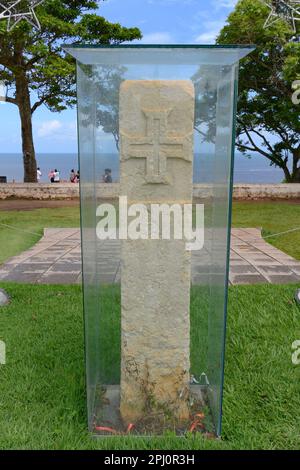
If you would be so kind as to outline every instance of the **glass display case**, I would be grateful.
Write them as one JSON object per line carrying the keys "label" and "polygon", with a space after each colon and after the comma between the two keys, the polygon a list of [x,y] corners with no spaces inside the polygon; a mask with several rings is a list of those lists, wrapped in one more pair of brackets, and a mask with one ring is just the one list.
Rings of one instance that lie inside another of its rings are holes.
{"label": "glass display case", "polygon": [[235,120],[239,61],[254,49],[250,46],[177,46],[127,45],[102,47],[76,45],[64,47],[77,60],[78,120],[80,170],[81,218],[85,335],[87,403],[89,430],[100,436],[120,434],[151,435],[172,431],[180,436],[189,431],[219,436],[221,429],[230,238],[232,186],[235,134]]}

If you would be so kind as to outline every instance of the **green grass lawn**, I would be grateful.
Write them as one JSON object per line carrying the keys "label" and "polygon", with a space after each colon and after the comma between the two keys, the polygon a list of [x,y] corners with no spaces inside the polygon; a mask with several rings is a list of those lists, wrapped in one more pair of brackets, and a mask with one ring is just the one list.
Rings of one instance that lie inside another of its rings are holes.
{"label": "green grass lawn", "polygon": [[[63,208],[37,209],[30,211],[0,211],[0,263],[30,247],[38,241],[42,235],[44,227],[75,227],[79,226],[79,209],[76,207],[61,207]],[[289,230],[295,228],[300,227],[300,204],[281,202],[235,202],[233,205],[233,227],[263,227],[263,235],[268,235]],[[300,230],[292,232],[272,238],[267,238],[268,242],[299,260],[300,258]]]}
{"label": "green grass lawn", "polygon": [[226,360],[223,431],[222,440],[206,440],[200,436],[177,438],[170,434],[160,438],[147,439],[127,437],[92,439],[86,430],[82,309],[81,290],[79,286],[34,286],[0,283],[12,296],[11,305],[0,308],[0,339],[7,343],[7,364],[0,366],[0,449],[9,449],[178,449],[298,449],[300,445],[300,392],[300,366],[294,366],[291,361],[291,343],[300,337],[300,310],[293,300],[295,286],[239,286],[230,288]]}
{"label": "green grass lawn", "polygon": [[[274,201],[266,202],[235,202],[233,205],[233,214],[232,221],[233,227],[261,227],[263,237],[268,236],[266,240],[277,248],[300,260],[300,204]],[[270,235],[290,230],[296,228],[299,230],[274,237],[270,237]]]}
{"label": "green grass lawn", "polygon": [[79,207],[61,207],[63,208],[35,209],[31,211],[0,211],[0,264],[10,257],[20,253],[34,245],[40,239],[43,234],[44,227],[79,227]]}

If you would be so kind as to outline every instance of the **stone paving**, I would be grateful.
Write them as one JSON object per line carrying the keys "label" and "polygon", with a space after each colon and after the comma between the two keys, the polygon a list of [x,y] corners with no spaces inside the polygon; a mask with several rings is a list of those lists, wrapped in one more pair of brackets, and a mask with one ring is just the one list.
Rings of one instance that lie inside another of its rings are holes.
{"label": "stone paving", "polygon": [[[75,228],[59,229],[46,228],[42,239],[30,249],[10,259],[0,266],[0,280],[40,284],[70,284],[81,283],[81,253],[80,230]],[[300,282],[300,262],[291,257],[267,243],[262,239],[260,230],[255,228],[233,228],[232,232],[230,258],[230,270],[229,279],[231,284],[242,284],[271,283],[278,284]],[[120,242],[107,240],[98,242],[97,252],[98,280],[104,283],[120,283]],[[209,254],[193,252],[192,257],[192,277],[193,283],[200,283],[206,280],[210,274],[209,267]]]}

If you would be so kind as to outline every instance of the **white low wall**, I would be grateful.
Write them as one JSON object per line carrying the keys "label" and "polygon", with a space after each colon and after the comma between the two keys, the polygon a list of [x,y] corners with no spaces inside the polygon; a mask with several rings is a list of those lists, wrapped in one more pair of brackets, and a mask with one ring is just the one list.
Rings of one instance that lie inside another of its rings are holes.
{"label": "white low wall", "polygon": [[8,199],[12,198],[19,199],[47,200],[64,199],[73,199],[79,197],[79,185],[70,183],[45,184],[43,183],[10,183],[6,184],[0,184],[0,199]]}
{"label": "white low wall", "polygon": [[[10,183],[6,184],[0,184],[0,200],[10,199],[53,200],[66,200],[79,198],[79,185],[70,183],[47,184],[41,183]],[[233,196],[236,200],[280,199],[286,200],[293,199],[300,199],[300,184],[235,184]],[[116,183],[110,184],[99,183],[97,190],[97,195],[106,199],[114,199],[118,197],[119,193],[119,184]],[[211,185],[199,184],[194,186],[194,197],[203,199],[211,197],[214,193]],[[93,189],[91,185],[91,197],[93,193]],[[225,190],[223,186],[221,193]]]}
{"label": "white low wall", "polygon": [[234,185],[234,199],[241,199],[243,200],[248,199],[252,200],[261,199],[300,199],[300,184],[290,183],[292,184],[238,184]]}

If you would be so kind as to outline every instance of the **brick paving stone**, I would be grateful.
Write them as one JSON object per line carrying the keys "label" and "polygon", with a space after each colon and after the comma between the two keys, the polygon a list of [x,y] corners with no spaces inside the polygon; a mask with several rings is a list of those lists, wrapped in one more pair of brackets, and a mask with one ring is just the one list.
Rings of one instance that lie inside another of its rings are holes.
{"label": "brick paving stone", "polygon": [[[81,269],[81,255],[80,230],[75,228],[45,228],[43,238],[33,247],[21,254],[13,257],[0,266],[0,280],[7,280],[27,283],[64,284],[81,283],[82,278]],[[262,239],[260,229],[254,228],[232,228],[230,259],[230,269],[229,280],[231,284],[276,283],[300,282],[300,262],[269,244]],[[121,278],[120,259],[121,244],[119,240],[106,240],[97,242],[97,273],[91,273],[87,276],[96,276],[98,283],[119,283]],[[218,259],[210,264],[211,229],[206,229],[206,246],[199,252],[192,252],[192,282],[196,284],[207,285],[210,275],[215,282],[223,282],[223,267],[218,265]],[[88,253],[93,260],[94,253]],[[91,233],[92,243],[94,239]],[[220,238],[220,247],[222,243]]]}
{"label": "brick paving stone", "polygon": [[289,265],[289,267],[291,270],[291,271],[300,276],[300,264],[298,265]]}
{"label": "brick paving stone", "polygon": [[232,274],[257,274],[257,271],[253,265],[248,264],[246,265],[231,265],[230,270]]}
{"label": "brick paving stone", "polygon": [[298,276],[295,274],[292,274],[288,275],[272,275],[268,276],[269,280],[270,283],[275,284],[283,284],[294,283],[299,282],[299,276]]}
{"label": "brick paving stone", "polygon": [[4,281],[10,281],[24,283],[36,283],[39,278],[42,275],[39,273],[27,273],[21,272],[11,271],[5,275],[2,279]]}
{"label": "brick paving stone", "polygon": [[243,274],[233,275],[231,272],[229,276],[230,281],[233,285],[240,284],[257,284],[266,283],[267,281],[265,277],[259,274]]}
{"label": "brick paving stone", "polygon": [[53,272],[46,272],[48,273],[44,273],[38,280],[37,283],[42,284],[75,284],[78,276],[78,273]]}

